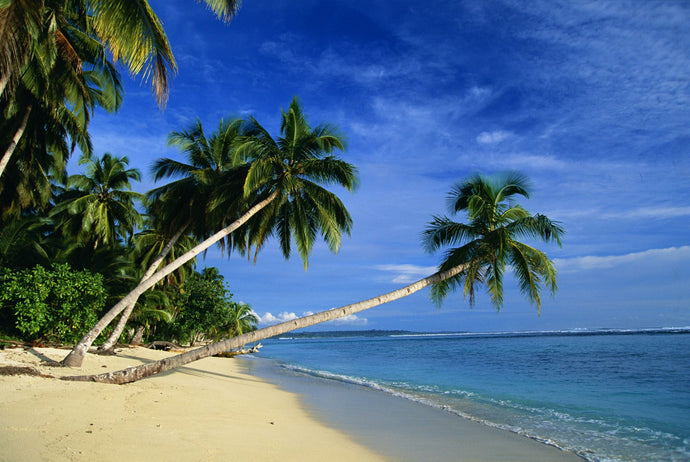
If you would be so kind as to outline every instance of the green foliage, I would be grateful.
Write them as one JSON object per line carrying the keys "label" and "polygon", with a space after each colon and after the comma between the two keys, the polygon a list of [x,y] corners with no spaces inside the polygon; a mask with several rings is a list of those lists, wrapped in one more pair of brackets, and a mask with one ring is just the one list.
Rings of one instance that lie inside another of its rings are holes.
{"label": "green foliage", "polygon": [[92,325],[96,323],[99,315],[104,307],[107,294],[103,285],[102,276],[85,271],[74,271],[66,264],[55,265],[50,270],[40,266],[14,272],[4,268],[0,270],[0,328],[8,332],[15,332],[29,340],[41,339],[61,343],[74,343],[80,339]]}
{"label": "green foliage", "polygon": [[539,310],[541,306],[540,292],[544,286],[554,294],[557,290],[555,266],[545,253],[520,241],[525,238],[561,245],[561,237],[565,232],[561,225],[541,214],[531,215],[521,206],[513,202],[514,196],[529,197],[529,180],[523,175],[515,171],[491,177],[476,175],[454,186],[448,197],[449,211],[454,214],[462,213],[467,215],[468,223],[458,223],[445,216],[435,216],[423,234],[423,244],[428,252],[434,252],[444,247],[461,245],[447,250],[439,271],[446,271],[461,265],[466,265],[462,272],[453,277],[434,284],[431,291],[432,299],[439,305],[451,290],[462,287],[472,306],[475,300],[475,286],[485,284],[494,305],[499,309],[503,303],[503,276],[507,265],[512,267],[521,291]]}
{"label": "green foliage", "polygon": [[170,327],[172,337],[182,344],[194,344],[204,339],[212,339],[217,340],[238,335],[256,328],[257,320],[248,305],[231,301],[232,295],[225,286],[223,276],[219,274],[218,269],[213,267],[204,269],[203,273],[196,272],[181,285],[178,303],[182,308]]}

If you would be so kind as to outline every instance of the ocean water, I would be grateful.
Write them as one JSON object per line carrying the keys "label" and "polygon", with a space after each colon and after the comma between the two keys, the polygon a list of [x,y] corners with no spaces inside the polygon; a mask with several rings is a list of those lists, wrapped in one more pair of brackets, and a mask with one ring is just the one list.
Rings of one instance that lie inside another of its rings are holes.
{"label": "ocean water", "polygon": [[520,333],[379,335],[364,337],[292,338],[287,334],[279,339],[265,341],[260,356],[273,359],[292,372],[352,383],[429,405],[492,426],[508,430],[574,452],[590,461],[690,461],[690,328],[635,331],[612,330]]}

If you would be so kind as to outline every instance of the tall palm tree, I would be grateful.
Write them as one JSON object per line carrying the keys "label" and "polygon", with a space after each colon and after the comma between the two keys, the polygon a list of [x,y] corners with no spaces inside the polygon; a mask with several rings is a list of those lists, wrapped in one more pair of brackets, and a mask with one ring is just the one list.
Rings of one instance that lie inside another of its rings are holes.
{"label": "tall palm tree", "polygon": [[[73,349],[63,361],[66,366],[79,366],[92,343],[104,328],[138,296],[193,258],[239,229],[260,212],[274,202],[278,205],[267,210],[280,215],[275,220],[264,212],[259,222],[267,226],[253,229],[266,230],[259,239],[255,233],[242,232],[242,236],[259,245],[276,229],[280,230],[281,246],[286,257],[290,254],[290,236],[294,235],[298,250],[306,266],[308,254],[319,231],[333,251],[338,250],[342,232],[350,233],[351,217],[338,197],[318,184],[336,184],[353,191],[357,184],[356,167],[330,154],[337,149],[341,150],[345,147],[342,138],[332,126],[326,124],[311,129],[295,97],[287,111],[283,111],[280,137],[275,141],[253,118],[251,124],[253,128],[238,150],[250,164],[244,184],[244,198],[224,194],[216,195],[210,210],[228,210],[235,214],[234,221],[227,225],[228,217],[220,216],[218,224],[224,227],[172,263],[168,264],[140,284],[109,311],[99,322]],[[233,204],[251,198],[252,206],[239,212]],[[237,175],[233,169],[227,175]],[[294,211],[296,218],[290,216]]]}
{"label": "tall palm tree", "polygon": [[356,170],[352,165],[330,154],[335,149],[344,150],[343,138],[334,126],[323,124],[312,129],[308,123],[297,98],[293,98],[288,111],[282,111],[281,136],[276,140],[252,117],[248,125],[249,135],[244,143],[238,148],[238,152],[250,160],[251,165],[245,181],[245,195],[255,191],[270,190],[278,192],[278,197],[249,224],[245,237],[249,246],[255,246],[258,251],[272,235],[277,237],[284,257],[289,258],[293,240],[306,269],[308,265],[308,256],[320,231],[331,251],[337,252],[340,246],[342,233],[350,233],[352,219],[339,198],[320,185],[340,185],[351,191],[357,186]]}
{"label": "tall palm tree", "polygon": [[556,271],[551,261],[544,252],[519,241],[520,238],[536,239],[561,245],[562,227],[541,214],[532,215],[511,200],[517,195],[529,198],[529,182],[525,176],[515,171],[491,177],[476,175],[454,186],[448,197],[449,207],[452,213],[466,212],[469,223],[458,223],[445,216],[436,216],[424,232],[423,237],[426,250],[432,252],[449,245],[464,244],[447,251],[439,269],[443,271],[465,264],[467,268],[455,276],[434,284],[431,293],[433,299],[438,305],[450,290],[461,287],[470,304],[474,303],[477,283],[485,283],[493,303],[499,310],[503,303],[503,277],[507,264],[513,268],[521,290],[539,310],[541,306],[540,291],[544,284],[553,294],[557,290]]}
{"label": "tall palm tree", "polygon": [[[174,261],[180,254],[169,255],[180,239],[190,232],[198,238],[209,237],[209,224],[222,222],[225,216],[235,218],[229,209],[223,210],[223,217],[213,217],[213,211],[218,212],[218,207],[211,211],[210,202],[220,185],[224,185],[223,193],[228,193],[229,188],[234,189],[234,197],[242,197],[242,181],[247,172],[241,168],[247,164],[235,154],[235,147],[240,136],[242,121],[237,119],[229,121],[221,119],[217,131],[207,138],[200,120],[195,121],[189,129],[171,133],[167,144],[176,146],[187,156],[188,164],[170,159],[159,159],[153,167],[154,176],[157,181],[166,177],[183,176],[181,178],[149,192],[149,215],[159,231],[158,236],[162,237],[168,242],[159,241],[157,256],[147,261],[147,268],[141,279],[140,283],[151,277],[162,263]],[[115,328],[106,342],[98,350],[110,350],[119,338],[136,304],[135,298],[123,311]],[[237,210],[243,203],[237,200],[230,205]],[[191,245],[184,249],[189,250]]]}
{"label": "tall palm tree", "polygon": [[130,180],[139,181],[141,176],[138,170],[128,168],[129,159],[125,156],[117,158],[106,152],[100,159],[92,156],[82,158],[79,164],[86,164],[86,174],[73,175],[68,178],[68,189],[51,212],[51,216],[62,220],[58,226],[67,234],[73,233],[77,241],[90,244],[95,249],[102,245],[113,245],[121,240],[125,241],[133,235],[135,228],[144,222],[134,202],[144,200],[144,196],[131,190]]}
{"label": "tall palm tree", "polygon": [[[0,97],[10,83],[17,79],[36,46],[47,41],[40,35],[46,17],[65,12],[73,16],[78,14],[79,26],[106,46],[115,61],[122,61],[132,74],[141,76],[145,82],[150,81],[159,104],[164,105],[167,96],[170,77],[176,70],[176,62],[162,24],[146,0],[127,1],[115,0],[1,0],[0,5]],[[203,0],[207,7],[222,21],[227,23],[236,15],[240,4],[240,0]],[[60,42],[60,31],[53,31],[54,37],[48,37],[48,42]]]}
{"label": "tall palm tree", "polygon": [[[105,49],[100,42],[84,31],[86,19],[82,13],[72,11],[64,1],[46,6],[40,26],[26,49],[27,56],[11,95],[0,97],[3,117],[0,123],[4,136],[0,137],[0,145],[4,150],[0,162],[0,173],[4,178],[1,189],[9,191],[18,178],[41,176],[41,172],[60,169],[77,144],[85,155],[91,153],[91,144],[87,130],[88,124],[95,105],[99,105],[107,111],[112,112],[118,109],[122,100],[122,91],[119,75],[112,63],[105,58]],[[37,156],[54,161],[48,167],[30,162],[37,157],[36,151],[44,151],[47,155]],[[11,171],[11,175],[4,175],[6,168],[11,167],[11,159],[16,159],[14,163],[22,166]],[[45,182],[34,182],[33,190],[46,191]],[[66,143],[67,135],[71,140],[71,150]],[[16,149],[20,155],[14,155]]]}
{"label": "tall palm tree", "polygon": [[[503,272],[493,269],[499,261],[508,259],[515,268],[516,273],[521,280],[521,286],[530,299],[538,303],[539,282],[543,279],[553,291],[556,286],[556,274],[551,263],[544,253],[516,241],[517,237],[536,238],[561,244],[560,238],[564,231],[560,226],[542,215],[529,216],[522,207],[511,203],[510,199],[517,194],[527,197],[529,189],[525,177],[515,172],[495,178],[477,176],[456,186],[450,196],[452,210],[469,210],[471,225],[454,224],[443,217],[435,217],[425,232],[423,241],[427,250],[435,250],[444,245],[455,245],[478,233],[479,237],[469,243],[478,241],[467,249],[468,244],[448,250],[438,272],[400,289],[363,301],[311,315],[247,333],[151,363],[114,372],[96,375],[69,377],[64,379],[122,384],[131,382],[181,366],[197,360],[291,331],[348,316],[407,296],[432,285],[432,298],[438,301],[463,282],[477,274],[484,274],[486,279],[496,278],[495,274]],[[514,247],[505,257],[501,243]],[[502,285],[492,281],[491,285],[502,292]],[[495,301],[502,300],[502,294],[494,297]],[[509,235],[511,239],[505,239],[503,235]]]}

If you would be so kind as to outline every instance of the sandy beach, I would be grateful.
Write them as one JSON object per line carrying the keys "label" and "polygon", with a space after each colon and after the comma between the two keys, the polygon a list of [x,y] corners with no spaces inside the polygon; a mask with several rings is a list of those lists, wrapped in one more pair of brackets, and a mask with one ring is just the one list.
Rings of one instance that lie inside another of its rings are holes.
{"label": "sandy beach", "polygon": [[[0,376],[0,461],[88,461],[92,460],[171,461],[266,461],[289,460],[333,461],[384,460],[371,450],[354,443],[350,437],[319,422],[307,413],[297,396],[242,372],[240,361],[226,358],[207,358],[173,372],[124,386],[73,382],[30,376]],[[117,356],[88,355],[80,370],[43,366],[45,358],[59,360],[65,356],[65,350],[37,348],[28,350],[12,349],[0,352],[0,365],[33,365],[43,373],[56,376],[86,374],[120,369],[171,354],[142,348],[121,350]]]}
{"label": "sandy beach", "polygon": [[[260,361],[222,358],[207,358],[180,369],[124,386],[75,382],[32,376],[0,376],[0,461],[144,460],[149,461],[324,461],[429,460],[488,461],[511,460],[576,461],[577,457],[523,437],[468,421],[424,406],[369,391],[345,389],[340,385],[311,383],[303,380],[285,382],[276,376],[251,372]],[[52,368],[45,361],[62,359],[67,351],[47,348],[0,350],[0,365],[29,365],[52,376],[87,374],[120,369],[171,354],[142,348],[123,349],[115,356],[88,355],[81,369]]]}

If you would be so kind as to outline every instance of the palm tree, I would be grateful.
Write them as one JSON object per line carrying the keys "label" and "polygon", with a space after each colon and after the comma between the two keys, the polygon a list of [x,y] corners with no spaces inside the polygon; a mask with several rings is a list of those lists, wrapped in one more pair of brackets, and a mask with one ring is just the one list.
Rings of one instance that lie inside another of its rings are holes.
{"label": "palm tree", "polygon": [[142,224],[143,220],[136,208],[135,201],[142,201],[146,198],[141,194],[131,190],[130,180],[140,181],[140,172],[136,169],[127,169],[129,159],[125,156],[118,158],[106,152],[100,159],[92,156],[82,158],[79,164],[87,164],[86,174],[73,175],[68,178],[68,189],[51,212],[51,216],[62,219],[58,226],[67,234],[75,234],[77,242],[88,243],[95,249],[102,245],[113,245],[121,240],[125,241],[134,234],[134,229]]}
{"label": "palm tree", "polygon": [[[171,262],[194,246],[198,242],[190,236],[183,235],[181,231],[171,237],[166,233],[159,232],[155,229],[148,228],[136,235],[133,240],[136,259],[140,261],[141,272],[147,268],[143,276],[139,278],[139,282],[144,281],[150,277],[162,262]],[[119,339],[129,319],[135,312],[135,307],[139,306],[136,300],[123,310],[118,322],[107,340],[98,349],[102,351],[108,351],[112,349]],[[159,283],[178,285],[184,281],[188,273],[185,269],[194,265],[194,259]]]}
{"label": "palm tree", "polygon": [[[2,77],[0,81],[0,96],[4,95],[8,83],[23,73],[25,64],[33,58],[39,48],[53,56],[76,49],[77,43],[64,33],[65,26],[79,29],[84,34],[97,40],[107,48],[115,61],[121,60],[133,75],[142,75],[144,81],[151,81],[159,104],[163,105],[167,97],[169,75],[176,71],[176,63],[161,23],[146,1],[135,2],[91,0],[10,0],[0,11],[0,36],[13,37],[0,45],[0,61]],[[51,59],[43,62],[51,68]],[[21,42],[12,36],[20,37]]]}
{"label": "palm tree", "polygon": [[[170,159],[159,159],[154,166],[154,176],[157,181],[165,177],[182,176],[182,178],[149,192],[150,207],[149,214],[159,231],[158,235],[168,242],[158,241],[159,253],[147,262],[148,268],[141,279],[141,283],[151,277],[164,261],[172,262],[179,254],[173,254],[174,258],[170,259],[169,254],[184,235],[190,231],[199,238],[208,237],[208,224],[214,223],[211,208],[209,203],[220,185],[224,186],[223,192],[228,193],[228,181],[233,189],[235,197],[242,195],[240,181],[246,174],[241,172],[246,163],[235,154],[235,147],[240,136],[242,121],[237,119],[229,121],[221,119],[218,129],[208,138],[205,134],[200,120],[195,121],[189,129],[171,133],[167,144],[177,146],[188,157],[188,164]],[[108,350],[112,348],[123,331],[136,303],[136,298],[121,314],[118,323],[107,341],[98,350]],[[242,204],[240,200],[230,205],[237,209]],[[224,216],[234,216],[227,209],[222,211]],[[217,217],[222,221],[225,217]],[[191,245],[184,249],[189,250]]]}
{"label": "palm tree", "polygon": [[[86,376],[65,377],[66,380],[92,381],[121,384],[131,382],[181,366],[197,360],[291,331],[351,315],[410,295],[428,286],[432,286],[432,298],[438,301],[468,278],[483,273],[486,279],[495,279],[500,270],[492,269],[501,260],[508,259],[515,268],[523,289],[532,300],[538,303],[539,283],[542,277],[552,290],[556,289],[555,270],[544,253],[516,241],[516,237],[538,238],[560,244],[560,237],[564,232],[560,226],[542,215],[529,216],[522,207],[508,202],[516,194],[527,197],[529,189],[525,177],[515,172],[495,178],[477,176],[456,186],[450,195],[452,210],[468,210],[470,214],[470,227],[480,235],[471,253],[466,245],[448,250],[438,272],[405,287],[374,298],[289,321],[247,333],[151,363],[110,373]],[[454,245],[467,239],[468,225],[454,224],[442,217],[435,217],[425,232],[423,241],[427,250],[436,250],[442,245]],[[490,282],[500,293],[493,300],[502,300],[502,284]],[[501,247],[501,242],[516,248],[508,251],[507,258]],[[503,239],[503,235],[509,235],[511,240]],[[483,227],[482,221],[491,225]],[[488,248],[493,248],[494,256]]]}
{"label": "palm tree", "polygon": [[[67,134],[77,143],[85,154],[89,154],[91,147],[86,128],[96,103],[109,112],[116,111],[121,102],[122,92],[118,74],[113,64],[106,59],[104,46],[89,32],[89,21],[84,11],[67,2],[48,1],[35,6],[39,12],[22,16],[30,33],[20,55],[8,53],[18,59],[3,63],[7,66],[3,71],[3,81],[8,81],[10,73],[15,75],[12,94],[0,96],[4,101],[3,115],[7,123],[2,130],[14,134],[10,140],[3,140],[4,153],[0,161],[0,176],[2,175],[21,139],[32,126],[37,130],[48,130],[51,125],[33,116],[36,111],[47,112],[62,130],[63,137]],[[10,14],[22,10],[21,2],[13,2],[10,6],[2,10],[5,29],[19,21]],[[7,51],[7,47],[0,47],[0,56]]]}
{"label": "palm tree", "polygon": [[256,315],[248,304],[243,303],[231,302],[230,307],[230,317],[229,322],[225,325],[216,333],[215,338],[217,340],[224,337],[234,337],[255,330],[259,321]]}
{"label": "palm tree", "polygon": [[[79,366],[92,343],[109,322],[141,294],[193,258],[239,229],[265,208],[275,202],[276,206],[267,209],[272,213],[279,213],[278,219],[274,219],[266,212],[258,218],[266,227],[252,228],[264,232],[259,235],[242,231],[240,235],[259,245],[278,228],[284,255],[290,255],[290,236],[294,235],[298,250],[306,266],[308,254],[317,234],[321,232],[332,251],[338,249],[342,232],[350,232],[351,218],[341,201],[335,195],[319,185],[336,184],[353,191],[357,184],[356,167],[330,154],[336,149],[345,149],[342,138],[333,127],[325,124],[311,129],[295,97],[287,111],[283,111],[280,138],[276,141],[252,118],[251,132],[237,150],[251,163],[244,184],[244,197],[237,197],[230,194],[217,194],[211,204],[211,214],[224,209],[232,212],[234,220],[225,227],[229,217],[221,216],[218,224],[224,227],[176,260],[162,268],[140,284],[109,311],[99,322],[73,349],[62,363],[68,366]],[[237,201],[251,199],[254,205],[242,212],[237,210]],[[235,176],[237,170],[232,170],[226,175]],[[224,192],[221,186],[217,191]],[[296,218],[290,216],[294,211]]]}
{"label": "palm tree", "polygon": [[439,269],[443,271],[465,264],[467,270],[433,285],[431,293],[433,299],[438,305],[450,290],[461,287],[470,304],[474,304],[476,283],[485,283],[493,303],[499,310],[503,303],[503,277],[506,265],[511,265],[517,278],[522,292],[540,310],[541,306],[540,291],[544,284],[553,294],[557,290],[556,271],[551,261],[545,253],[518,240],[525,237],[560,244],[563,228],[543,215],[530,215],[523,207],[512,202],[512,198],[517,195],[529,198],[529,183],[524,175],[512,172],[492,177],[478,175],[455,185],[449,195],[449,207],[452,213],[467,212],[469,224],[457,223],[444,216],[436,216],[423,233],[426,250],[432,252],[449,245],[464,244],[447,251]]}
{"label": "palm tree", "polygon": [[49,223],[45,218],[34,215],[26,215],[19,218],[6,221],[0,219],[0,267],[13,268],[29,268],[39,264],[47,266],[50,260],[45,243],[45,235],[49,228]]}
{"label": "palm tree", "polygon": [[[176,71],[176,63],[165,32],[159,19],[145,0],[130,2],[119,0],[4,0],[0,7],[0,98],[11,81],[17,80],[35,47],[52,43],[54,52],[59,52],[62,47],[53,45],[62,39],[60,31],[53,30],[53,37],[40,36],[46,17],[60,21],[65,13],[88,34],[99,40],[109,51],[115,61],[122,61],[133,75],[141,75],[144,81],[150,81],[160,106],[165,104],[170,76]],[[203,0],[207,7],[222,21],[227,23],[235,16],[239,8],[240,0]]]}
{"label": "palm tree", "polygon": [[257,252],[271,236],[277,236],[284,257],[289,258],[293,240],[306,269],[308,265],[308,256],[320,231],[331,251],[337,252],[340,246],[342,233],[350,233],[352,219],[339,198],[320,185],[338,184],[351,191],[357,187],[357,179],[355,167],[330,154],[334,149],[344,150],[343,138],[333,126],[325,124],[311,129],[296,97],[287,111],[283,111],[281,125],[281,136],[276,140],[252,117],[249,124],[247,140],[238,148],[238,152],[252,161],[245,183],[245,194],[255,191],[269,190],[277,191],[279,195],[264,211],[248,224],[245,236],[247,247],[255,246]]}

